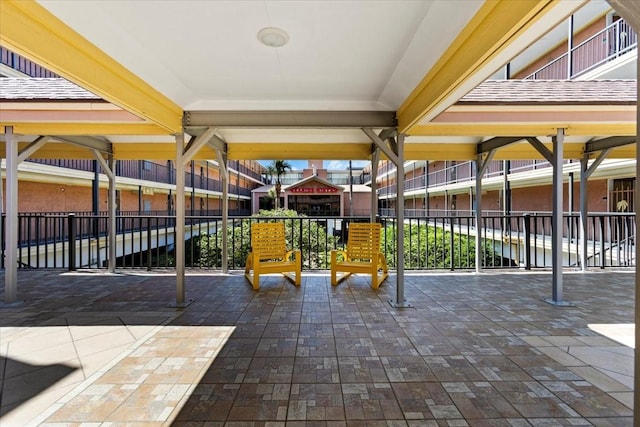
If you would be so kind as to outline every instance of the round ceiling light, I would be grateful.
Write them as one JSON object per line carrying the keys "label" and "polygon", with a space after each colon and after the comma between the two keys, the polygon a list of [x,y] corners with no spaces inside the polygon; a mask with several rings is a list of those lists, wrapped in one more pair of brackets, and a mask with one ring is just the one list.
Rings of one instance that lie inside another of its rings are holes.
{"label": "round ceiling light", "polygon": [[260,30],[257,35],[259,41],[265,45],[271,47],[277,48],[282,46],[288,43],[289,37],[287,33],[283,30],[279,28],[273,27],[267,27]]}

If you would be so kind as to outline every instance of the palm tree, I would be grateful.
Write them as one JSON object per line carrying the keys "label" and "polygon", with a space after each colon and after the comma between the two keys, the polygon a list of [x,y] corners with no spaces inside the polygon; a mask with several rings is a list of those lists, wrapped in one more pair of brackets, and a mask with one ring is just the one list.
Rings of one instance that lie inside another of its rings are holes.
{"label": "palm tree", "polygon": [[275,160],[267,166],[267,174],[271,177],[276,176],[275,191],[275,208],[278,209],[280,208],[280,196],[282,183],[281,182],[281,177],[285,174],[287,170],[292,170],[292,165],[285,160]]}

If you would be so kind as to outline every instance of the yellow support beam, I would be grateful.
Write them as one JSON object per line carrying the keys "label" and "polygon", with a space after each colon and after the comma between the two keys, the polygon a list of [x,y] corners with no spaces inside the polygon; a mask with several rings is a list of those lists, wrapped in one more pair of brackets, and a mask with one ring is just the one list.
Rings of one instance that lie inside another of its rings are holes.
{"label": "yellow support beam", "polygon": [[406,143],[404,147],[405,160],[427,160],[431,161],[446,160],[452,160],[461,161],[472,160],[476,158],[476,153],[477,145],[472,143]]}
{"label": "yellow support beam", "polygon": [[[424,160],[435,161],[454,160],[459,161],[476,160],[476,155],[477,145],[473,143],[454,143],[450,144],[432,143],[414,143],[405,145],[405,156],[407,160]],[[523,142],[505,146],[496,150],[493,160],[545,160],[543,156],[532,146],[529,143]],[[565,159],[582,159],[584,152],[584,144],[580,143],[565,143],[563,153]],[[612,149],[607,158],[635,158],[635,144],[629,145]],[[552,150],[552,144],[544,144],[548,149]]]}
{"label": "yellow support beam", "polygon": [[[175,144],[167,143],[114,143],[114,157],[118,160],[133,160],[137,159],[158,160],[171,160],[175,159]],[[216,159],[216,155],[215,150],[208,146],[204,146],[193,156],[193,160],[212,160]]]}
{"label": "yellow support beam", "polygon": [[24,135],[98,135],[102,136],[115,135],[167,135],[167,131],[163,128],[153,123],[140,122],[138,123],[84,123],[54,122],[22,123],[0,122],[0,134],[4,133],[5,126],[13,126],[13,133]]}
{"label": "yellow support beam", "polygon": [[128,111],[165,129],[167,134],[182,132],[182,108],[145,82],[69,27],[46,9],[33,0],[2,0],[0,11],[0,44],[5,47],[41,65],[91,92]]}
{"label": "yellow support beam", "polygon": [[341,144],[325,143],[228,143],[228,158],[234,160],[259,160],[278,159],[282,157],[284,152],[286,158],[292,160],[322,159],[329,160],[341,160],[345,159],[362,160],[370,159],[371,153],[371,143],[347,143]]}
{"label": "yellow support beam", "polygon": [[[31,155],[28,159],[95,159],[93,152],[86,148],[71,144],[58,142],[53,143],[48,143]],[[6,144],[4,141],[0,141],[0,157],[6,157]],[[30,144],[26,142],[19,142],[19,151],[23,150]]]}
{"label": "yellow support beam", "polygon": [[612,149],[607,156],[607,158],[624,159],[632,159],[636,158],[637,154],[636,148],[636,144],[625,145],[627,146],[617,147]]}
{"label": "yellow support beam", "polygon": [[426,115],[441,105],[471,77],[508,47],[510,43],[529,29],[553,9],[558,0],[525,0],[509,1],[487,0],[458,36],[405,101],[398,110],[398,127],[400,132],[413,134],[412,128]]}
{"label": "yellow support beam", "polygon": [[[508,145],[497,150],[494,155],[493,160],[546,160],[533,146],[526,142],[519,143]],[[563,159],[579,159],[583,157],[584,149],[584,144],[578,143],[565,143],[563,150]],[[553,146],[550,142],[544,145],[551,151],[553,150]]]}
{"label": "yellow support beam", "polygon": [[410,136],[524,136],[552,136],[557,134],[557,128],[565,128],[565,135],[574,136],[628,136],[635,135],[635,123],[628,122],[618,123],[592,123],[582,122],[580,123],[456,123],[431,123],[424,125],[419,125],[412,128]]}

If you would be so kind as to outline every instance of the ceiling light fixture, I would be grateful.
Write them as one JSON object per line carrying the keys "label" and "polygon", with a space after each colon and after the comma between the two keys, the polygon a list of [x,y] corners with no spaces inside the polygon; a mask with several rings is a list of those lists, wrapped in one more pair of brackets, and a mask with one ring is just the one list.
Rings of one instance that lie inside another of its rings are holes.
{"label": "ceiling light fixture", "polygon": [[288,43],[289,37],[287,33],[283,30],[279,28],[273,27],[267,27],[260,30],[257,35],[258,40],[265,45],[271,47],[277,48],[282,46]]}

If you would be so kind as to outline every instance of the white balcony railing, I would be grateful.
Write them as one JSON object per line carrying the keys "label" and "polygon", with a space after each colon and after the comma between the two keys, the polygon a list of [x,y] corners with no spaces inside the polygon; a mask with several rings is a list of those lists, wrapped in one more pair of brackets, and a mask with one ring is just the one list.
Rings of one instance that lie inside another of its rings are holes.
{"label": "white balcony railing", "polygon": [[625,20],[618,20],[605,28],[590,38],[572,48],[570,52],[562,55],[524,78],[526,80],[563,79],[573,79],[603,64],[611,61],[636,49],[638,40],[638,35]]}

